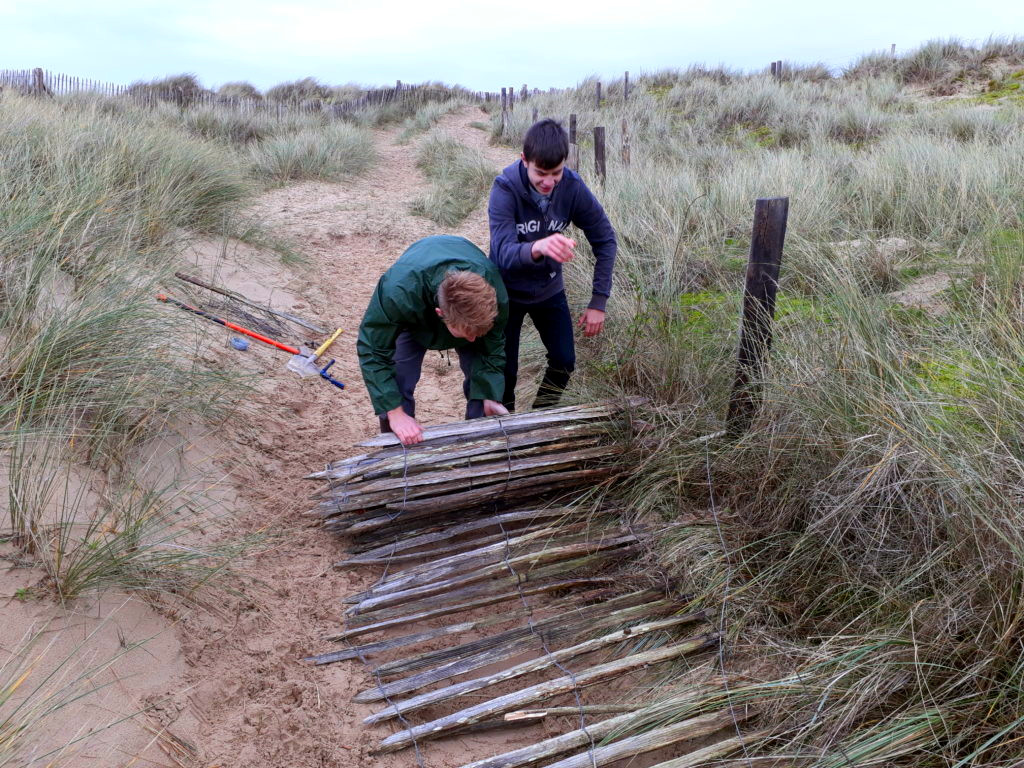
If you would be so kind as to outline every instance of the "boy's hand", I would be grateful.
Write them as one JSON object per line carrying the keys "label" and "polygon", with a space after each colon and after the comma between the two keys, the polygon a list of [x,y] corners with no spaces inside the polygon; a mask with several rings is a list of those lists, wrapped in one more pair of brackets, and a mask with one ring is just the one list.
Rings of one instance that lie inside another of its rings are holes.
{"label": "boy's hand", "polygon": [[387,412],[389,425],[392,431],[403,445],[410,445],[422,442],[423,430],[417,421],[406,413],[401,406]]}
{"label": "boy's hand", "polygon": [[496,401],[484,399],[483,402],[483,410],[484,416],[501,416],[508,415],[509,412],[502,403]]}
{"label": "boy's hand", "polygon": [[605,318],[605,312],[597,309],[587,308],[580,318],[578,325],[584,329],[584,336],[589,337],[595,336],[602,331]]}
{"label": "boy's hand", "polygon": [[531,252],[534,261],[540,261],[542,257],[546,256],[559,263],[567,263],[574,258],[575,241],[559,233],[555,233],[545,238],[533,242]]}

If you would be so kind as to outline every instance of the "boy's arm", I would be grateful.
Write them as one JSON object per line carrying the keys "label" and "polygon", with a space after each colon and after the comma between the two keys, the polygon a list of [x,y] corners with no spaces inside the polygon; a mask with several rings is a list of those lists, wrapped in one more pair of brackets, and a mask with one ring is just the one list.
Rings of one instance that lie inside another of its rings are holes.
{"label": "boy's arm", "polygon": [[402,400],[394,372],[394,356],[400,328],[386,310],[381,295],[381,285],[378,283],[359,328],[356,346],[362,375],[375,413],[381,415],[401,405]]}
{"label": "boy's arm", "polygon": [[516,226],[514,193],[495,180],[489,197],[488,212],[490,231],[490,258],[502,270],[507,272],[528,269],[542,271],[549,268],[544,258],[536,262],[532,257],[532,242],[519,242]]}
{"label": "boy's arm", "polygon": [[583,231],[591,247],[595,257],[595,262],[592,295],[588,308],[604,311],[611,291],[612,283],[612,275],[617,249],[617,243],[614,230],[603,208],[588,188],[581,182],[579,191],[572,213],[572,222]]}
{"label": "boy's arm", "polygon": [[501,402],[504,394],[505,380],[505,327],[507,320],[507,312],[501,314],[492,328],[481,340],[481,349],[480,354],[474,365],[470,383],[469,399],[491,400]]}

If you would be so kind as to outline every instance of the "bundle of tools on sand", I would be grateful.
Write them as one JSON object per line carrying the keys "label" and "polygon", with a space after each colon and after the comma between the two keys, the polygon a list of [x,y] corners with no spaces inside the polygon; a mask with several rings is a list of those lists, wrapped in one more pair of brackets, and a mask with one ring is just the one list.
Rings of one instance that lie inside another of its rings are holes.
{"label": "bundle of tools on sand", "polygon": [[[382,739],[377,752],[420,749],[433,739],[500,727],[519,727],[562,716],[567,732],[467,765],[462,768],[509,768],[544,765],[556,768],[593,768],[717,734],[715,743],[658,765],[662,768],[681,768],[734,754],[759,735],[739,733],[750,713],[714,703],[727,683],[698,664],[718,648],[719,630],[710,623],[713,614],[689,605],[690,599],[636,567],[659,532],[694,520],[642,524],[590,491],[629,469],[623,446],[628,445],[634,402],[581,405],[427,428],[423,443],[405,449],[389,434],[361,443],[378,451],[336,462],[309,477],[326,481],[316,511],[330,528],[349,538],[348,556],[337,568],[376,570],[372,584],[344,599],[344,626],[324,639],[336,647],[308,659],[318,665],[358,659],[371,672],[366,686],[353,700],[373,708],[363,721],[368,725],[394,724],[400,729]],[[683,710],[693,702],[691,715],[671,723],[634,696],[618,697],[608,688],[622,678],[660,674],[672,663],[695,670],[696,679],[674,701]],[[712,706],[695,705],[710,696]]]}
{"label": "bundle of tools on sand", "polygon": [[369,542],[443,518],[456,511],[461,521],[478,512],[506,507],[526,499],[570,493],[582,487],[594,487],[614,476],[620,469],[615,460],[623,451],[623,436],[629,433],[630,411],[639,401],[562,407],[425,428],[423,442],[406,448],[391,434],[383,434],[359,444],[378,451],[331,463],[325,470],[308,475],[309,479],[325,479],[328,484],[313,496],[320,502],[314,513],[323,517],[328,528]]}

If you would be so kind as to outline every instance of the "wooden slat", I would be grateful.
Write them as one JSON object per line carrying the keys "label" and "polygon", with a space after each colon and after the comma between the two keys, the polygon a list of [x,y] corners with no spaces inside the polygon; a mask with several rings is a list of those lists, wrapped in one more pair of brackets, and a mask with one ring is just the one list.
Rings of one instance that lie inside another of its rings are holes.
{"label": "wooden slat", "polygon": [[573,658],[631,639],[685,624],[703,620],[706,616],[703,610],[693,613],[640,624],[630,627],[562,649],[552,651],[536,659],[532,659],[490,675],[449,685],[408,699],[396,701],[384,709],[365,718],[364,723],[370,724],[390,719],[438,702],[451,700],[510,679],[545,669]]}
{"label": "wooden slat", "polygon": [[547,593],[566,589],[615,583],[613,578],[581,578],[543,584],[495,596],[469,601],[465,603],[417,613],[349,629],[334,636],[334,639],[343,640],[372,632],[413,623],[431,618],[449,615],[463,611],[494,605],[531,595]]}
{"label": "wooden slat", "polygon": [[577,688],[612,679],[637,669],[710,648],[717,642],[717,634],[711,633],[666,647],[630,656],[586,669],[571,676],[567,675],[520,690],[462,710],[452,714],[396,733],[384,739],[376,751],[386,753],[408,747],[416,740],[432,739],[444,735],[455,727],[474,723],[519,708],[537,701],[545,700]]}
{"label": "wooden slat", "polygon": [[[756,743],[770,735],[770,731],[764,730],[723,740],[694,751],[686,755],[656,764],[650,768],[693,768],[711,763],[717,766],[726,767],[716,760],[733,753],[752,743]],[[771,768],[779,768],[783,765],[790,765],[789,760],[784,762],[771,764]],[[741,760],[735,765],[750,767],[750,760]],[[761,760],[755,765],[764,765]]]}
{"label": "wooden slat", "polygon": [[550,764],[545,768],[598,768],[621,759],[630,758],[686,740],[708,735],[746,719],[750,715],[742,709],[734,713],[727,710],[692,718],[681,722],[625,738],[620,740]]}
{"label": "wooden slat", "polygon": [[535,764],[543,760],[590,744],[592,740],[597,743],[616,730],[626,725],[636,717],[633,712],[587,724],[585,729],[579,729],[555,736],[516,750],[465,764],[460,768],[518,768]]}
{"label": "wooden slat", "polygon": [[444,637],[480,630],[493,625],[521,618],[529,614],[528,610],[516,610],[474,621],[462,622],[429,630],[371,643],[356,646],[305,658],[304,660],[320,665],[349,659],[366,658],[395,649]]}
{"label": "wooden slat", "polygon": [[626,622],[638,612],[642,615],[658,615],[656,611],[671,610],[672,604],[666,600],[653,600],[660,594],[652,590],[642,590],[591,604],[557,606],[559,612],[547,618],[535,621],[532,627],[518,627],[499,634],[473,640],[451,648],[426,651],[418,655],[380,665],[376,671],[381,675],[392,676],[460,659],[468,658],[486,649],[509,644],[516,640],[539,633],[547,636],[548,631],[559,626],[572,627],[577,622],[582,622],[582,629],[593,627],[597,623],[605,620]]}
{"label": "wooden slat", "polygon": [[[586,406],[568,406],[560,408],[526,412],[498,417],[491,417],[428,427],[423,430],[423,442],[429,444],[436,439],[455,436],[474,435],[479,438],[485,435],[500,434],[510,434],[543,425],[558,424],[604,418],[610,417],[620,411],[619,407],[608,405],[590,405]],[[400,445],[398,439],[391,433],[384,433],[357,444],[363,447],[387,447]]]}
{"label": "wooden slat", "polygon": [[[518,510],[443,528],[435,532],[416,535],[401,540],[362,551],[359,557],[385,557],[389,554],[397,553],[434,543],[448,540],[462,535],[491,527],[503,527],[526,521],[534,522],[554,517],[564,517],[569,508],[563,507],[547,509]],[[518,533],[522,529],[515,529],[513,533]]]}
{"label": "wooden slat", "polygon": [[538,565],[577,559],[577,557],[637,542],[637,537],[631,534],[603,540],[593,541],[548,548],[503,560],[500,552],[493,553],[498,561],[490,565],[482,565],[465,573],[401,590],[385,593],[370,597],[349,609],[347,615],[365,614],[388,607],[451,591],[513,571],[517,573],[521,571],[526,572]]}

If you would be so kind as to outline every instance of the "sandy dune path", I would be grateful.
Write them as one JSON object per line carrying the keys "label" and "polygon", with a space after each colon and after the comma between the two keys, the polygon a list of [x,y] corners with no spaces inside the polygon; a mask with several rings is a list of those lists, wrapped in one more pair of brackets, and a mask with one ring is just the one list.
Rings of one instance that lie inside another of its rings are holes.
{"label": "sandy dune path", "polygon": [[[236,363],[252,374],[256,392],[242,417],[225,426],[238,460],[231,471],[239,491],[243,530],[271,530],[279,534],[270,549],[243,564],[246,575],[258,580],[236,604],[185,618],[178,628],[187,672],[167,686],[167,696],[153,698],[171,731],[198,746],[203,766],[366,766],[367,752],[379,738],[358,723],[370,711],[349,701],[367,682],[362,670],[349,662],[316,669],[300,661],[303,655],[329,649],[319,638],[339,626],[342,597],[370,582],[372,574],[333,571],[331,564],[341,556],[341,543],[305,518],[311,486],[300,479],[330,460],[353,454],[352,443],[376,432],[377,424],[359,375],[354,345],[356,329],[378,277],[410,243],[421,237],[446,232],[463,235],[486,250],[487,232],[485,201],[457,230],[446,230],[408,213],[409,203],[428,188],[415,163],[416,140],[405,146],[395,144],[396,131],[376,132],[378,161],[365,177],[342,184],[305,183],[266,193],[252,211],[267,228],[297,244],[310,263],[295,270],[252,260],[249,251],[241,246],[216,267],[219,279],[231,288],[346,331],[329,355],[337,360],[332,372],[349,386],[341,392],[316,379],[300,380],[284,368],[287,357],[271,350],[250,348]],[[424,424],[460,419],[464,407],[458,364],[430,352],[417,393],[419,415]],[[497,172],[514,154],[486,145],[486,133],[468,124],[487,119],[477,108],[467,108],[444,118],[438,128],[483,153]],[[431,748],[428,766],[455,766],[487,750],[470,750],[456,741]],[[415,764],[411,752],[372,760],[383,768]],[[212,256],[201,249],[192,255],[198,269]]]}

